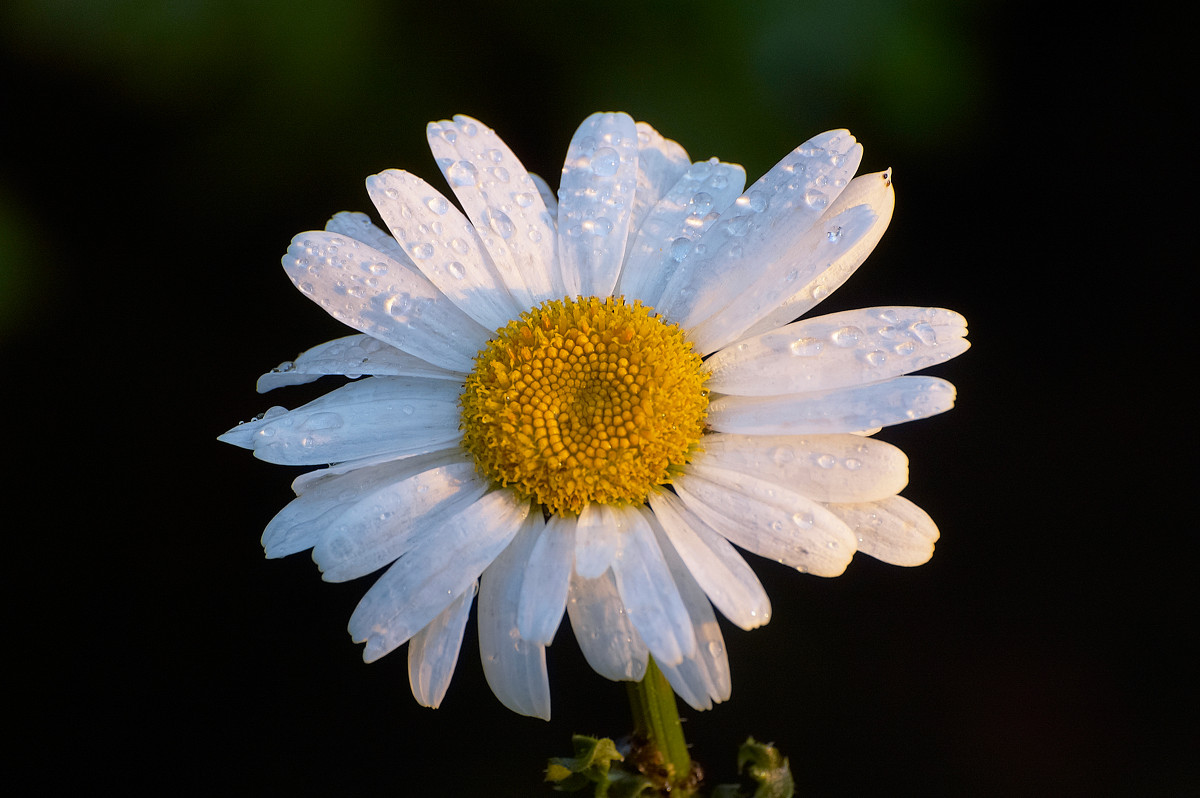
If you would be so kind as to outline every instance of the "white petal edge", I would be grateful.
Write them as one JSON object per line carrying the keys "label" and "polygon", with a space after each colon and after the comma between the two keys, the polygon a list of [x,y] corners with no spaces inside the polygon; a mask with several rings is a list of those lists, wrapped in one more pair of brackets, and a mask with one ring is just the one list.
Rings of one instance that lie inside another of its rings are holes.
{"label": "white petal edge", "polygon": [[319,465],[384,454],[401,455],[423,453],[445,448],[461,437],[458,428],[460,414],[458,406],[459,386],[448,381],[401,377],[373,377],[344,385],[292,411],[273,407],[260,418],[240,424],[220,436],[218,440],[252,450],[256,457],[276,464],[293,465]]}
{"label": "white petal edge", "polygon": [[665,491],[651,495],[650,504],[660,527],[692,576],[712,602],[731,622],[743,629],[749,630],[768,623],[772,614],[769,597],[751,568],[729,542],[691,512],[675,494]]}
{"label": "white petal edge", "polygon": [[937,308],[883,307],[839,312],[789,324],[774,331],[747,338],[712,355],[704,362],[711,375],[707,385],[711,390],[728,394],[761,396],[828,390],[876,382],[939,364],[968,350],[966,318],[952,311]]}
{"label": "white petal edge", "polygon": [[901,566],[915,566],[927,563],[933,554],[934,546],[940,535],[937,526],[925,511],[904,497],[895,496],[878,502],[849,504],[829,504],[828,509],[847,523],[858,539],[859,551],[889,564]]}
{"label": "white petal edge", "polygon": [[764,397],[718,396],[709,405],[707,422],[713,430],[754,435],[790,435],[842,433],[885,427],[945,412],[953,407],[955,396],[954,386],[943,379],[919,376],[903,376],[877,383],[828,391]]}
{"label": "white petal edge", "polygon": [[340,338],[313,347],[300,354],[294,361],[286,361],[260,377],[256,385],[258,393],[265,393],[276,388],[309,383],[328,375],[341,375],[353,379],[363,376],[411,376],[462,382],[462,373],[445,370],[369,336],[359,334]]}
{"label": "white petal edge", "polygon": [[[659,310],[690,331],[728,305],[739,293],[757,282],[764,271],[784,277],[789,270],[809,266],[795,263],[790,250],[800,244],[853,175],[862,157],[862,148],[846,130],[837,130],[819,134],[792,151],[741,195],[701,237],[691,255],[680,265],[664,293]],[[717,341],[715,348],[727,342]]]}
{"label": "white petal edge", "polygon": [[572,520],[552,514],[529,554],[521,585],[517,624],[521,637],[532,643],[549,646],[553,640],[565,612],[571,572],[574,564],[575,526]]}
{"label": "white petal edge", "polygon": [[693,253],[696,242],[742,192],[746,174],[741,166],[723,163],[714,158],[693,164],[650,210],[632,239],[620,278],[617,293],[624,295],[627,301],[640,300],[647,305],[657,307],[667,286],[684,261]]}
{"label": "white petal edge", "polygon": [[719,481],[713,481],[688,473],[674,478],[673,485],[686,506],[714,530],[738,546],[806,573],[827,577],[842,575],[856,549],[856,539],[847,525],[822,505],[772,483],[740,475],[721,476]]}
{"label": "white petal edge", "polygon": [[[823,221],[831,220],[851,208],[861,205],[868,207],[874,214],[873,226],[852,245],[843,245],[836,259],[806,284],[796,286],[793,295],[752,325],[745,331],[744,336],[754,335],[769,331],[804,315],[840,287],[857,269],[874,249],[886,230],[894,212],[895,197],[890,170],[855,177],[827,210]],[[831,226],[827,224],[822,227],[829,232]]]}
{"label": "white petal edge", "polygon": [[607,297],[613,293],[624,258],[637,182],[638,158],[638,134],[634,121],[625,113],[597,113],[585,119],[574,135],[568,149],[560,183],[557,228],[559,261],[566,295]]}
{"label": "white petal edge", "polygon": [[415,634],[409,642],[408,655],[408,668],[410,684],[414,696],[421,705],[432,708],[440,707],[450,684],[458,659],[472,602],[478,586],[477,580],[429,624]]}
{"label": "white petal edge", "polygon": [[620,508],[624,528],[612,567],[621,601],[629,618],[657,662],[665,666],[677,665],[696,651],[696,639],[690,617],[646,517],[637,508]]}
{"label": "white petal edge", "polygon": [[278,558],[310,548],[327,536],[329,527],[349,509],[377,491],[430,469],[449,464],[470,462],[463,450],[453,449],[362,466],[345,473],[333,474],[329,468],[301,476],[307,477],[297,490],[297,497],[282,509],[268,524],[261,537],[267,558]]}
{"label": "white petal edge", "polygon": [[325,581],[338,582],[359,578],[386,566],[419,544],[425,535],[481,498],[490,486],[488,481],[476,472],[474,463],[461,461],[441,464],[362,496],[329,523],[314,545],[312,557],[319,568]]}
{"label": "white petal edge", "polygon": [[651,520],[651,524],[671,574],[689,614],[697,642],[696,650],[677,665],[659,665],[674,691],[693,708],[699,711],[710,709],[713,704],[727,700],[731,694],[731,677],[724,639],[709,600],[660,527]]}
{"label": "white petal edge", "polygon": [[687,152],[680,144],[664,137],[648,123],[639,121],[635,124],[638,140],[638,157],[637,184],[634,196],[626,248],[627,252],[645,217],[666,192],[677,182],[688,169],[690,162]]}
{"label": "white petal edge", "polygon": [[477,120],[465,115],[456,115],[453,119],[430,123],[426,131],[430,148],[444,176],[461,203],[507,286],[523,310],[549,299],[562,297],[563,289],[555,263],[557,243],[553,217],[546,206],[539,187],[516,156],[493,130]]}
{"label": "white petal edge", "polygon": [[481,578],[477,617],[481,660],[486,680],[497,698],[509,709],[520,714],[549,720],[551,705],[545,651],[545,646],[535,644],[521,638],[517,625],[518,602],[529,554],[544,525],[541,513],[536,511],[529,514],[511,543],[484,572]]}
{"label": "white petal edge", "polygon": [[422,179],[402,170],[387,170],[367,178],[366,185],[370,197],[394,236],[417,269],[456,306],[486,329],[494,330],[504,325],[526,306],[511,294],[471,223],[449,200]]}
{"label": "white petal edge", "polygon": [[577,517],[574,539],[575,543],[575,571],[585,579],[592,579],[600,576],[611,566],[621,538],[624,533],[624,516],[610,505],[592,503],[585,506]]}
{"label": "white petal edge", "polygon": [[354,641],[366,643],[363,655],[365,661],[374,661],[402,644],[439,614],[451,600],[467,588],[511,541],[530,511],[530,504],[517,499],[511,491],[497,489],[422,537],[419,543],[389,568],[369,590],[351,616],[348,629]]}
{"label": "white petal edge", "polygon": [[442,368],[465,373],[471,370],[475,356],[488,340],[490,332],[464,313],[448,299],[419,271],[364,243],[326,231],[311,231],[295,236],[282,260],[285,271],[298,288],[335,318],[351,327]]}
{"label": "white petal edge", "polygon": [[908,482],[908,458],[900,449],[883,441],[867,439],[851,434],[797,436],[745,435],[718,433],[704,437],[704,451],[695,458],[693,466],[712,467],[756,477],[785,487],[809,498],[823,502],[860,502],[881,500],[900,492]]}
{"label": "white petal edge", "polygon": [[639,681],[644,677],[648,661],[649,652],[625,610],[612,571],[608,570],[595,579],[586,579],[573,572],[570,585],[567,608],[574,635],[587,662],[600,675],[613,681]]}

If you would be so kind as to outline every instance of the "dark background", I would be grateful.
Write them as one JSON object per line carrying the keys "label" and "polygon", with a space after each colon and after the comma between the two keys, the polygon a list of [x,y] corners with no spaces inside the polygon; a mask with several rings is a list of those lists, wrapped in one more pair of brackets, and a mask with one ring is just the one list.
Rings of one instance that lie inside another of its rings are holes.
{"label": "dark background", "polygon": [[548,723],[512,715],[489,694],[472,623],[444,707],[427,711],[409,695],[404,652],[365,666],[344,625],[369,581],[325,585],[306,555],[266,562],[257,539],[299,471],[264,464],[214,437],[272,404],[298,405],[312,393],[254,394],[256,375],[312,345],[348,332],[294,290],[277,264],[291,237],[342,209],[371,211],[362,178],[398,166],[441,184],[424,139],[425,122],[467,112],[496,129],[526,165],[555,183],[572,130],[593,110],[625,110],[683,144],[692,156],[744,163],[751,181],[812,133],[848,126],[865,145],[864,172],[893,167],[899,205],[881,247],[821,311],[884,304],[942,305],[968,316],[974,348],[936,371],[959,387],[952,413],[881,433],[912,457],[909,497],[932,514],[943,534],[932,562],[906,570],[858,557],[843,577],[825,581],[752,558],[775,606],[772,624],[749,634],[726,625],[734,697],[709,713],[684,712],[689,743],[716,781],[733,780],[736,745],[750,733],[788,754],[802,795],[1177,795],[1200,792],[1192,659],[1183,655],[1194,634],[1194,411],[1187,305],[1197,258],[1182,221],[1192,142],[1183,125],[1194,81],[1169,41],[1144,49],[1135,29],[1145,20],[1169,35],[1172,21],[1145,6],[1119,19],[1032,3],[889,2],[613,3],[569,10],[567,4],[434,4],[15,0],[0,12],[0,344],[9,475],[5,480],[10,721],[20,740],[9,757],[47,793],[101,786],[187,793],[538,795],[545,758],[568,753],[572,732],[619,736],[628,725],[624,688],[589,671],[565,626],[549,654],[554,719]]}

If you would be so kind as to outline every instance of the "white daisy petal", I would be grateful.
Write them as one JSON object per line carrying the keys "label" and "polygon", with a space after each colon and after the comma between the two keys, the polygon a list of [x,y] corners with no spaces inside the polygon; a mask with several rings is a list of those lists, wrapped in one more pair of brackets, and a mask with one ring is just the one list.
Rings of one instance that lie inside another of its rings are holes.
{"label": "white daisy petal", "polygon": [[255,457],[274,463],[289,465],[320,465],[380,454],[417,454],[443,448],[458,439],[458,396],[462,388],[447,381],[402,377],[373,377],[345,385],[295,410],[273,409],[259,419],[241,424],[219,437],[221,441],[254,450]]}
{"label": "white daisy petal", "polygon": [[393,460],[379,464],[359,467],[345,473],[338,474],[329,469],[310,472],[292,483],[298,497],[284,507],[268,524],[261,537],[267,558],[276,558],[311,548],[326,535],[331,524],[364,497],[391,484],[433,468],[458,462],[470,462],[465,452],[455,449]]}
{"label": "white daisy petal", "polygon": [[645,675],[649,652],[626,612],[611,569],[595,579],[586,579],[573,572],[571,579],[567,608],[575,637],[590,667],[602,676],[615,681],[640,681]]}
{"label": "white daisy petal", "polygon": [[479,583],[475,582],[429,624],[415,634],[409,642],[408,665],[410,684],[414,696],[419,703],[430,708],[437,708],[444,698],[453,675],[461,647],[471,606]]}
{"label": "white daisy petal", "polygon": [[627,250],[647,214],[662,197],[687,172],[690,162],[686,150],[676,142],[664,137],[648,123],[637,121],[638,154],[637,186],[634,197],[629,228],[629,235],[626,245]]}
{"label": "white daisy petal", "polygon": [[571,520],[558,516],[551,516],[528,556],[521,587],[517,623],[522,638],[532,643],[548,646],[553,640],[565,611],[570,578],[574,559],[574,525]]}
{"label": "white daisy petal", "polygon": [[820,502],[859,502],[880,500],[896,494],[908,483],[908,459],[900,449],[882,441],[865,439],[854,434],[798,436],[784,436],[715,434],[706,437],[704,451],[688,469],[693,472],[698,468],[712,467],[765,479]]}
{"label": "white daisy petal", "polygon": [[405,642],[437,616],[450,602],[467,588],[511,541],[529,512],[529,505],[517,499],[510,491],[500,490],[488,494],[465,510],[443,522],[386,571],[361,600],[350,619],[349,631],[355,642],[365,642],[364,661],[374,661]]}
{"label": "white daisy petal", "polygon": [[725,306],[689,330],[689,336],[700,353],[707,354],[743,337],[755,323],[785,302],[794,292],[796,284],[806,284],[827,269],[827,264],[836,261],[843,249],[853,249],[861,239],[872,231],[877,221],[875,214],[867,205],[857,205],[793,238],[786,252],[775,254],[772,267],[756,272],[754,281],[732,294]]}
{"label": "white daisy petal", "polygon": [[940,535],[935,523],[921,508],[901,496],[894,496],[877,502],[850,504],[829,504],[828,509],[848,524],[857,537],[859,551],[887,563],[902,566],[914,566],[924,564],[932,557],[934,546]]}
{"label": "white daisy petal", "polygon": [[564,289],[568,296],[609,296],[613,291],[623,262],[638,174],[638,134],[634,121],[624,113],[598,113],[587,118],[576,132],[569,147],[559,188],[558,249]]}
{"label": "white daisy petal", "polygon": [[689,614],[697,641],[696,651],[676,666],[659,664],[674,691],[692,707],[700,711],[710,709],[714,702],[722,702],[730,697],[732,688],[728,659],[722,634],[711,605],[688,567],[673,548],[664,531],[657,524],[651,523],[665,560]]}
{"label": "white daisy petal", "polygon": [[913,376],[904,376],[877,383],[827,391],[767,397],[721,396],[710,403],[707,420],[711,428],[717,431],[758,435],[835,433],[859,431],[892,425],[944,412],[953,406],[955,391],[951,384],[938,378]]}
{"label": "white daisy petal", "polygon": [[539,175],[531,172],[528,174],[542,199],[547,212],[550,216],[552,225],[556,228],[556,223],[558,211],[558,199],[556,193],[550,187],[546,180]]}
{"label": "white daisy petal", "polygon": [[430,123],[427,129],[429,145],[440,168],[479,234],[505,282],[522,310],[548,299],[562,296],[563,290],[554,267],[556,240],[553,218],[542,199],[540,189],[505,143],[487,126],[468,116],[458,115],[453,120]]}
{"label": "white daisy petal", "polygon": [[667,286],[684,261],[692,253],[695,243],[741,193],[745,183],[745,172],[740,165],[721,163],[715,158],[691,166],[646,215],[630,245],[617,291],[629,301],[639,299],[645,304],[657,307]]}
{"label": "white daisy petal", "polygon": [[934,308],[888,307],[846,311],[805,320],[744,340],[714,354],[704,363],[711,373],[709,388],[722,393],[741,395],[772,395],[826,390],[870,383],[909,373],[940,363],[967,350],[965,318],[952,311]]}
{"label": "white daisy petal", "polygon": [[805,314],[844,283],[862,263],[878,243],[892,218],[895,202],[890,170],[858,176],[852,180],[846,188],[829,207],[818,227],[828,234],[841,235],[831,220],[859,205],[869,208],[873,215],[872,227],[860,235],[856,242],[840,241],[835,256],[819,274],[804,284],[797,283],[791,296],[745,331],[745,335],[754,335],[775,329]]}
{"label": "white daisy petal", "polygon": [[712,602],[732,622],[747,631],[770,621],[771,610],[769,598],[753,571],[731,544],[691,512],[675,494],[665,491],[650,495],[650,505],[658,522],[675,551]]}
{"label": "white daisy petal", "polygon": [[285,271],[299,289],[338,320],[362,332],[445,369],[467,372],[472,368],[474,355],[486,342],[490,331],[480,326],[451,302],[418,271],[361,242],[326,231],[311,231],[295,237],[282,261]]}
{"label": "white daisy petal", "polygon": [[612,568],[621,600],[630,619],[658,663],[667,666],[676,665],[695,652],[696,640],[690,618],[648,523],[638,509],[622,508],[624,529]]}
{"label": "white daisy petal", "polygon": [[624,516],[611,505],[589,504],[583,508],[578,517],[575,533],[575,571],[586,579],[593,579],[604,573],[612,564],[623,531]]}
{"label": "white daisy petal", "polygon": [[542,513],[531,512],[510,544],[484,572],[481,578],[478,608],[478,626],[480,653],[485,676],[493,692],[506,707],[519,714],[550,720],[550,697],[544,646],[531,643],[521,638],[517,625],[518,604],[528,557],[543,527]]}
{"label": "white daisy petal", "polygon": [[481,498],[489,486],[488,481],[477,474],[473,463],[460,461],[439,466],[394,482],[376,491],[359,495],[359,500],[330,522],[325,532],[314,545],[313,556],[326,581],[337,582],[358,578],[387,566],[419,543],[422,537]]}
{"label": "white daisy petal", "polygon": [[331,217],[326,224],[325,230],[353,238],[388,255],[394,259],[410,267],[416,267],[408,255],[391,234],[375,225],[367,214],[359,212],[340,212]]}
{"label": "white daisy petal", "polygon": [[708,525],[735,544],[762,556],[819,576],[838,576],[843,572],[853,556],[856,546],[855,538],[848,526],[822,505],[772,483],[740,475],[727,480],[712,481],[689,473],[676,478],[673,484],[686,506]]}
{"label": "white daisy petal", "polygon": [[722,213],[720,219],[704,233],[669,284],[659,308],[667,317],[690,329],[717,312],[748,286],[754,284],[764,269],[785,278],[789,271],[806,265],[794,261],[793,246],[802,240],[855,173],[863,151],[848,132],[840,129],[816,136],[789,154]]}
{"label": "white daisy petal", "polygon": [[363,376],[409,376],[449,380],[461,383],[463,377],[462,373],[445,370],[366,335],[361,334],[336,339],[306,350],[293,361],[286,361],[260,377],[257,383],[257,392],[262,393],[281,387],[310,383],[325,375],[340,375],[356,378]]}
{"label": "white daisy petal", "polygon": [[514,299],[471,223],[440,193],[420,178],[400,170],[388,170],[367,178],[366,184],[369,195],[393,234],[418,270],[460,309],[487,329],[500,328],[527,306]]}

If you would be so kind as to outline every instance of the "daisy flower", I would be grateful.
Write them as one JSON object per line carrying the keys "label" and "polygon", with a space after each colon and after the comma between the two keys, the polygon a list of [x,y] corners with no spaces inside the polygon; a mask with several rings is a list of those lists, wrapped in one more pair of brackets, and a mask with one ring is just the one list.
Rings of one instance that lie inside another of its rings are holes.
{"label": "daisy flower", "polygon": [[566,613],[588,664],[610,680],[640,680],[652,655],[677,694],[697,710],[730,697],[730,671],[714,608],[744,630],[769,621],[770,601],[738,547],[820,577],[841,575],[857,550],[895,565],[917,565],[929,559],[939,531],[924,512],[898,494],[908,480],[905,454],[868,436],[881,428],[950,409],[955,389],[941,378],[907,375],[966,351],[966,321],[949,310],[908,307],[864,308],[794,322],[842,284],[877,244],[892,215],[894,198],[889,171],[854,177],[863,149],[846,130],[823,133],[801,145],[745,191],[743,168],[714,159],[692,163],[682,146],[622,113],[598,113],[585,120],[570,142],[557,196],[484,124],[465,116],[428,125],[428,143],[462,210],[420,178],[392,169],[367,178],[367,190],[386,228],[359,213],[339,212],[324,228],[295,236],[282,262],[301,292],[359,333],[317,346],[260,378],[259,392],[339,374],[351,380],[296,410],[276,407],[220,436],[272,463],[321,467],[294,480],[295,498],[269,524],[262,538],[268,558],[309,549],[327,581],[345,581],[383,570],[352,615],[348,629],[370,662],[407,643],[411,689],[420,703],[437,707],[447,691],[475,596],[483,671],[499,701],[520,714],[550,717],[545,652]]}

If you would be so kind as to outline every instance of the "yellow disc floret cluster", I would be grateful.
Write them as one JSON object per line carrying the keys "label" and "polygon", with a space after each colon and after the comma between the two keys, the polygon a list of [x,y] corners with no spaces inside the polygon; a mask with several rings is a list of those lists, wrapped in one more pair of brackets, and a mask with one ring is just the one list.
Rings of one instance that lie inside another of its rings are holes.
{"label": "yellow disc floret cluster", "polygon": [[635,504],[643,502],[655,486],[665,484],[695,449],[703,432],[708,399],[702,362],[677,325],[668,324],[639,302],[629,305],[622,298],[549,300],[501,328],[478,357],[461,396],[463,443],[485,476],[541,503],[551,513],[579,513],[588,503]]}

